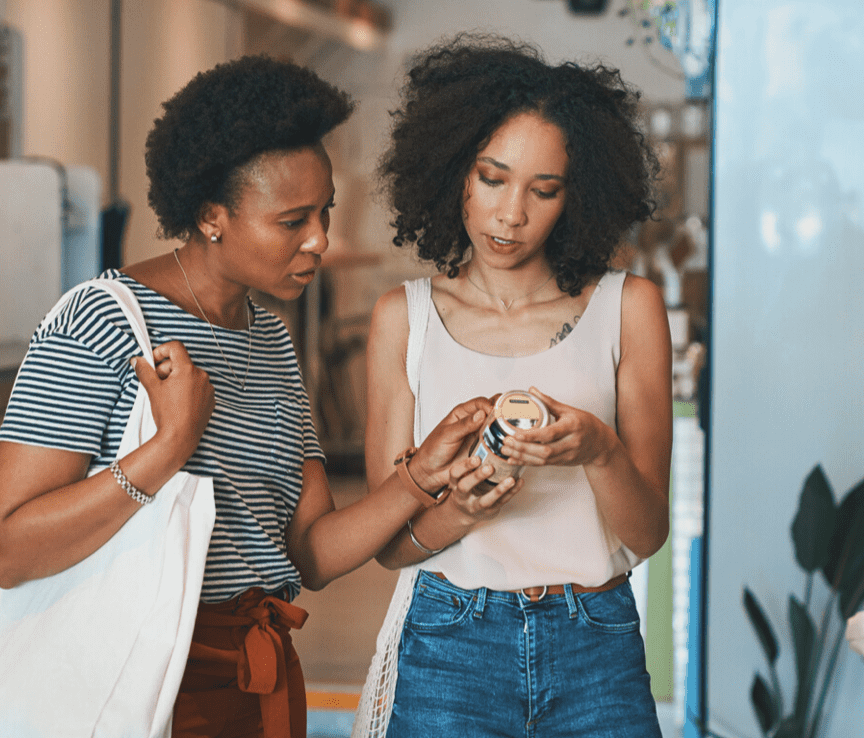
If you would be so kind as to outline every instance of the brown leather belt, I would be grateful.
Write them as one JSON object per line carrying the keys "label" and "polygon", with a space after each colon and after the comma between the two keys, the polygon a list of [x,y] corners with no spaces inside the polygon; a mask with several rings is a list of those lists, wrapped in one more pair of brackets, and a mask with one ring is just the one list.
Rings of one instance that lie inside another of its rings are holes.
{"label": "brown leather belt", "polygon": [[[542,600],[547,594],[564,595],[566,585],[562,584],[555,585],[546,585],[530,587],[517,590],[508,590],[513,593],[521,593],[532,602],[536,602]],[[629,574],[621,574],[596,587],[588,587],[574,583],[569,585],[574,593],[587,593],[608,591],[627,581]],[[443,581],[448,581],[442,572],[429,572]]]}

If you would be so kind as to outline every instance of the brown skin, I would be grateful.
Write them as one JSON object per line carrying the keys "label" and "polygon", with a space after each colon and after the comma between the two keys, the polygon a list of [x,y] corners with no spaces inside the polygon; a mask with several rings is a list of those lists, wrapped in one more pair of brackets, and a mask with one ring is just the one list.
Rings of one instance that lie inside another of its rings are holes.
{"label": "brown skin", "polygon": [[[197,230],[177,253],[209,321],[232,329],[246,329],[246,297],[252,287],[286,300],[296,299],[312,278],[328,245],[329,214],[334,192],[330,160],[321,145],[296,150],[265,153],[246,169],[246,183],[235,211],[216,203],[203,207]],[[97,550],[140,508],[106,470],[88,478],[89,455],[6,442],[0,444],[0,587],[7,588],[69,568]],[[370,560],[422,506],[404,487],[394,472],[383,475],[371,496],[336,512],[321,462],[306,461],[301,497],[287,532],[288,555],[300,571],[304,585],[314,590]],[[195,450],[214,408],[214,392],[206,373],[194,367],[181,343],[174,341],[155,348],[156,370],[140,359],[135,370],[149,394],[157,429],[155,437],[119,461],[130,482],[152,495],[182,467]],[[485,399],[460,404],[446,417],[411,461],[410,470],[423,489],[434,490],[461,477],[450,474],[450,461],[466,437],[480,426],[489,406]],[[125,272],[196,317],[201,316],[173,254],[169,253],[129,267]]]}
{"label": "brown skin", "polygon": [[[546,240],[563,208],[563,176],[569,163],[561,130],[534,113],[519,114],[502,124],[479,155],[465,183],[464,224],[473,244],[471,260],[454,280],[440,275],[432,279],[432,298],[436,309],[453,340],[475,351],[500,356],[524,356],[541,352],[586,310],[597,283],[573,298],[558,289],[543,251]],[[543,430],[518,432],[504,447],[516,463],[530,465],[583,465],[600,513],[625,546],[642,558],[659,550],[668,535],[668,492],[672,434],[671,343],[665,307],[658,289],[650,282],[628,274],[622,297],[621,355],[617,375],[617,433],[595,416],[546,397],[556,421]],[[382,431],[367,435],[366,458],[370,486],[387,472],[387,460],[412,439],[414,402],[405,372],[408,331],[404,288],[384,294],[374,310],[367,353],[369,425]],[[467,491],[415,518],[414,534],[429,549],[451,544],[481,522],[495,516],[517,487],[476,496]],[[402,530],[377,557],[386,567],[397,568],[426,558],[412,546],[406,530]],[[507,311],[496,298],[512,303]],[[496,244],[490,236],[507,240]]]}
{"label": "brown skin", "polygon": [[[26,581],[57,573],[84,559],[106,542],[141,506],[125,494],[107,469],[91,477],[85,477],[91,456],[84,454],[2,441],[0,445],[0,587],[9,588]],[[213,389],[206,373],[193,366],[183,345],[175,341],[156,347],[153,352],[157,362],[167,362],[172,370],[162,378],[143,360],[136,361],[136,372],[149,394],[157,431],[155,436],[120,461],[121,467],[131,481],[145,493],[153,494],[177,472],[196,448],[214,406]]]}

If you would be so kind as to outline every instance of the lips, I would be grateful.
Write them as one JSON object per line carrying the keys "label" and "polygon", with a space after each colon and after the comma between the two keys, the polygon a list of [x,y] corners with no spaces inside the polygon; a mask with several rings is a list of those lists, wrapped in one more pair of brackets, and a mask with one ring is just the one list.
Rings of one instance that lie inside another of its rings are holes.
{"label": "lips", "polygon": [[489,234],[485,234],[485,236],[487,243],[492,250],[498,252],[507,252],[519,246],[521,242],[514,240],[501,238],[497,236],[493,236]]}
{"label": "lips", "polygon": [[296,282],[303,284],[309,284],[314,278],[316,271],[317,270],[313,269],[305,272],[295,274],[293,277]]}

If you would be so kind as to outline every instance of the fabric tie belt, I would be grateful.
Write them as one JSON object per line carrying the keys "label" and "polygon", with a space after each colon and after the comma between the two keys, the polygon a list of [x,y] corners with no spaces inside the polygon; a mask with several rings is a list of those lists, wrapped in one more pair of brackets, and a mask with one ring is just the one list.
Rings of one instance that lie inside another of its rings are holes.
{"label": "fabric tie belt", "polygon": [[[521,593],[532,602],[537,602],[541,600],[548,594],[562,595],[565,594],[565,587],[569,586],[575,594],[582,593],[603,592],[614,588],[627,581],[629,575],[625,573],[617,576],[598,586],[594,587],[588,587],[574,583],[568,585],[562,584],[537,586],[524,588],[516,590],[506,590],[513,593]],[[439,572],[429,572],[441,580],[448,581],[445,575]]]}
{"label": "fabric tie belt", "polygon": [[[232,673],[236,668],[236,685],[241,692],[258,694],[265,736],[285,736],[289,720],[291,664],[286,664],[286,652],[294,655],[288,630],[301,628],[309,615],[306,611],[275,596],[267,595],[260,589],[253,589],[234,600],[214,606],[201,605],[196,622],[196,630],[189,654],[190,665],[197,662],[209,673]],[[218,642],[219,647],[207,645],[208,637],[198,638],[199,634],[213,633],[214,629],[230,635],[227,643],[223,637]],[[230,642],[235,648],[225,648]]]}

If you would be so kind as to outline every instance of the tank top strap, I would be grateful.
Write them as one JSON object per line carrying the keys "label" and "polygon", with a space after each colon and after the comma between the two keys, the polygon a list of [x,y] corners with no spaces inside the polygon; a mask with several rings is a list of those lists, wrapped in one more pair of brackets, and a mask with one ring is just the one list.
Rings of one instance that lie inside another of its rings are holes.
{"label": "tank top strap", "polygon": [[420,437],[420,406],[418,400],[421,362],[425,341],[431,302],[431,279],[427,277],[404,282],[408,309],[409,333],[406,355],[406,370],[409,386],[415,398],[414,419],[414,443],[418,444]]}

